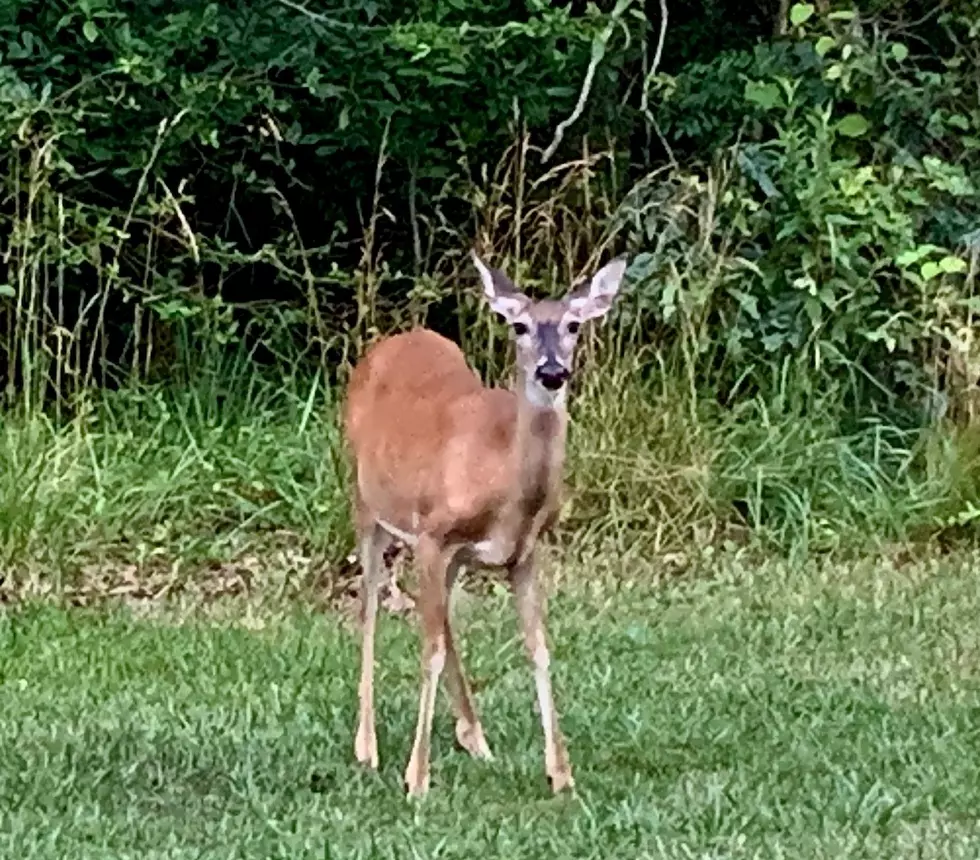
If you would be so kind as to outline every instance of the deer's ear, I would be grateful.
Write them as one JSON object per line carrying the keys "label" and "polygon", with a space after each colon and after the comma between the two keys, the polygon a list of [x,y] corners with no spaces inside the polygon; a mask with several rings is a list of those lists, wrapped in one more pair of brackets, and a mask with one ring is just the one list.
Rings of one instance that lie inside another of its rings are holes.
{"label": "deer's ear", "polygon": [[580,322],[604,316],[611,308],[620,288],[627,266],[627,260],[624,255],[611,261],[598,271],[590,281],[575,290],[568,296],[567,301],[571,314]]}
{"label": "deer's ear", "polygon": [[519,292],[513,283],[502,271],[486,266],[474,251],[471,256],[480,275],[485,296],[491,308],[508,322],[512,323],[526,310],[529,300],[526,296]]}

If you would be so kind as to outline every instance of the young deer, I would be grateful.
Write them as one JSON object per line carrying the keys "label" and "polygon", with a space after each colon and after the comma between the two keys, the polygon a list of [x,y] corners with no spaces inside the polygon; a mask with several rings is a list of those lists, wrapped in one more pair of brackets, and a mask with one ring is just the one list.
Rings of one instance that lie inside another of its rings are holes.
{"label": "young deer", "polygon": [[373,698],[374,638],[379,588],[385,577],[382,555],[396,538],[413,547],[419,573],[418,606],[422,636],[422,681],[414,745],[404,778],[409,796],[422,796],[428,791],[431,726],[439,679],[445,670],[460,745],[477,758],[492,758],[455,645],[448,614],[449,597],[461,566],[500,567],[508,570],[527,650],[532,662],[544,735],[546,772],[555,793],[574,784],[552,697],[542,598],[536,579],[535,548],[539,535],[553,525],[559,509],[567,423],[566,398],[580,324],[608,313],[626,270],[626,259],[616,259],[563,299],[535,301],[521,293],[502,272],[488,267],[473,253],[489,306],[510,324],[516,347],[517,391],[484,387],[456,344],[427,329],[417,329],[383,339],[371,347],[353,371],[346,396],[345,431],[356,471],[355,514],[362,568],[363,641],[355,756],[374,769],[378,764]]}

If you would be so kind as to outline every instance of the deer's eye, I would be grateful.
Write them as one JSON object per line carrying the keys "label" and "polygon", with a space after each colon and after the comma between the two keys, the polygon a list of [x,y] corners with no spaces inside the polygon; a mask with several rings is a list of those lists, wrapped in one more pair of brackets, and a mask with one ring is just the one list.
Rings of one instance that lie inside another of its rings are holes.
{"label": "deer's eye", "polygon": [[520,337],[526,335],[528,332],[528,327],[525,323],[517,322],[513,324],[513,329],[516,336]]}
{"label": "deer's eye", "polygon": [[568,333],[573,334],[577,334],[580,328],[580,323],[574,321],[568,323],[567,328]]}

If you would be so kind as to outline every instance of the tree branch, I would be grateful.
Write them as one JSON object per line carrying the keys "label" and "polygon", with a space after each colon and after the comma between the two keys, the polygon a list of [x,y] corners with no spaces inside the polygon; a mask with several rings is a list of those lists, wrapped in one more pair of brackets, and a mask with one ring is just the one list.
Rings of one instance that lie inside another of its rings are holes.
{"label": "tree branch", "polygon": [[591,58],[575,108],[569,117],[559,123],[555,130],[552,142],[543,153],[541,159],[542,163],[547,163],[553,156],[560,145],[566,130],[578,120],[584,111],[598,66],[605,55],[605,47],[613,32],[615,26],[625,11],[631,4],[633,0],[617,0],[616,6],[612,12],[609,23],[593,42]]}
{"label": "tree branch", "polygon": [[668,22],[668,9],[666,0],[659,0],[660,10],[660,25],[657,43],[653,59],[646,71],[641,96],[641,111],[647,123],[647,147],[649,152],[651,142],[650,135],[650,128],[652,127],[666,151],[671,162],[676,164],[673,153],[656,120],[649,108],[649,93],[650,83],[657,74],[662,58]]}

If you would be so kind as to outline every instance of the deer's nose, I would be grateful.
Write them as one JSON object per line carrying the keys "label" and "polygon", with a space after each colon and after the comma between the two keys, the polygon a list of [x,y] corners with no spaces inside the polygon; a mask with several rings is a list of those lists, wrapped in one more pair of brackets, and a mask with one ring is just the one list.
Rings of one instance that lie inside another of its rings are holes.
{"label": "deer's nose", "polygon": [[548,361],[537,368],[535,374],[537,379],[547,390],[556,391],[562,387],[567,381],[570,375],[569,369],[558,363],[553,361]]}

